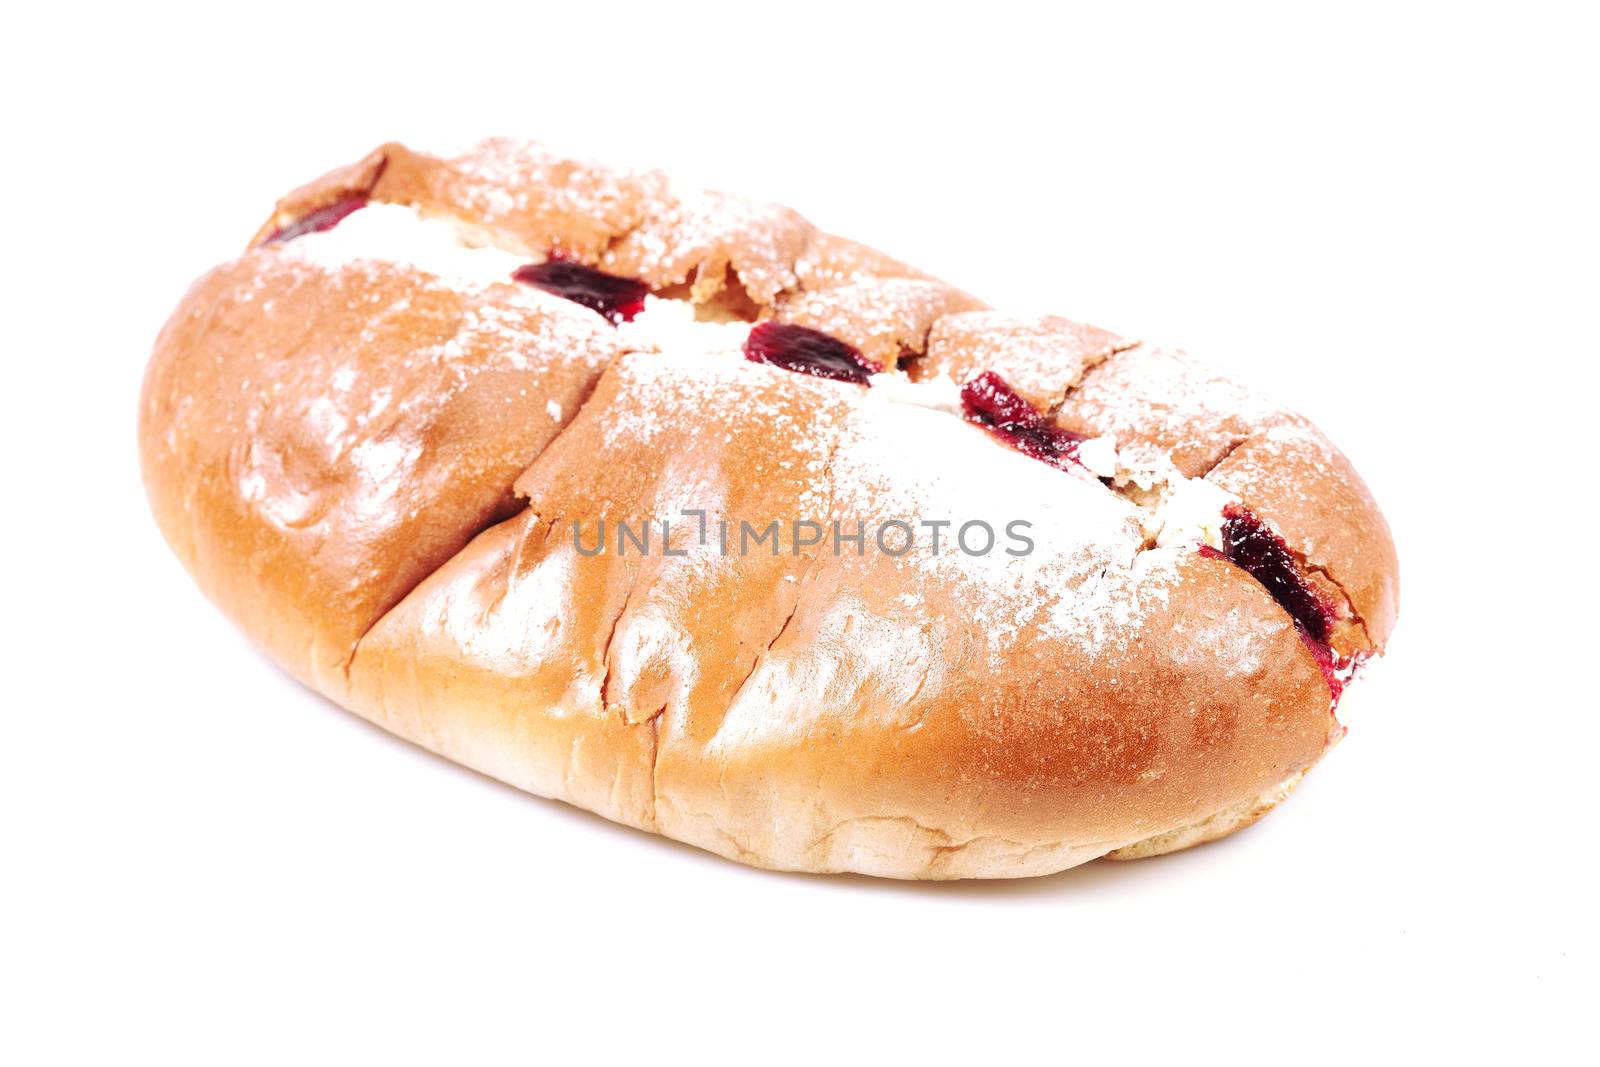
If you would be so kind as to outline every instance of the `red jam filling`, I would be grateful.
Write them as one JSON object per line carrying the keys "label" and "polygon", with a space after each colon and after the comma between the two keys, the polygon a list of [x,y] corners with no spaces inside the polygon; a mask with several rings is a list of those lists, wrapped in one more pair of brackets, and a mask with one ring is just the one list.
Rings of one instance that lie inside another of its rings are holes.
{"label": "red jam filling", "polygon": [[837,381],[867,384],[870,376],[882,368],[864,357],[855,347],[822,332],[802,326],[769,321],[759,324],[752,329],[743,347],[744,356],[751,361],[770,364],[791,371]]}
{"label": "red jam filling", "polygon": [[1221,556],[1251,574],[1316,641],[1325,642],[1335,618],[1333,609],[1302,577],[1285,542],[1262,521],[1242,505],[1231,503],[1223,511]]}
{"label": "red jam filling", "polygon": [[1222,549],[1201,546],[1202,555],[1226,560],[1244,570],[1259,582],[1292,617],[1303,641],[1311,652],[1329,686],[1336,704],[1342,692],[1343,682],[1338,672],[1340,665],[1327,640],[1336,618],[1334,609],[1301,575],[1285,542],[1260,519],[1242,505],[1232,503],[1223,510],[1224,522],[1221,531]]}
{"label": "red jam filling", "polygon": [[367,205],[368,201],[366,194],[348,194],[321,208],[315,210],[275,230],[264,240],[264,244],[285,242],[310,233],[324,232],[332,229],[346,217]]}
{"label": "red jam filling", "polygon": [[1317,663],[1330,689],[1333,701],[1336,706],[1342,694],[1344,683],[1338,672],[1338,663],[1331,647],[1327,644],[1310,636],[1302,626],[1297,627],[1303,642],[1310,651]]}
{"label": "red jam filling", "polygon": [[1053,425],[1048,418],[1018,394],[994,371],[986,371],[966,383],[962,390],[962,404],[968,419],[982,426],[1024,454],[1064,470],[1077,463],[1077,446],[1086,436]]}
{"label": "red jam filling", "polygon": [[643,310],[645,297],[649,292],[649,286],[641,281],[609,274],[565,259],[552,258],[546,262],[522,266],[512,273],[514,280],[527,284],[594,310],[614,324],[630,321]]}

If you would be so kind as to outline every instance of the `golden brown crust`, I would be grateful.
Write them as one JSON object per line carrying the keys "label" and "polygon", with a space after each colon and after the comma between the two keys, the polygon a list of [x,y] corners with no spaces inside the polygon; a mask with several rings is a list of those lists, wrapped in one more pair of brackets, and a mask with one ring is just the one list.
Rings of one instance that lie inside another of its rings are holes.
{"label": "golden brown crust", "polygon": [[[157,343],[142,399],[141,444],[149,495],[164,533],[208,594],[273,655],[310,684],[404,737],[519,786],[761,866],[921,878],[1042,874],[1109,852],[1170,844],[1175,831],[1257,798],[1317,759],[1333,730],[1324,675],[1285,611],[1248,575],[1224,561],[1145,544],[1134,505],[1095,481],[1029,461],[945,415],[877,411],[857,389],[734,359],[631,350],[599,315],[520,285],[453,285],[405,266],[364,261],[326,267],[266,239],[279,227],[353,192],[464,222],[480,242],[535,256],[553,250],[669,290],[834,333],[887,367],[906,357],[912,379],[995,370],[1064,425],[1166,453],[1182,472],[1221,484],[1277,528],[1311,574],[1345,597],[1362,628],[1348,649],[1380,649],[1394,620],[1394,554],[1377,508],[1345,460],[1308,426],[1172,355],[1064,319],[1012,320],[876,251],[817,231],[790,210],[671,189],[660,175],[615,173],[505,141],[444,161],[390,145],[287,196],[249,253],[196,283]],[[821,551],[586,556],[572,527],[669,515],[705,502],[722,518],[869,522],[963,498],[976,485],[994,501],[1064,498],[1051,520],[1067,532],[1021,567]]]}
{"label": "golden brown crust", "polygon": [[510,483],[580,405],[617,346],[614,332],[563,302],[512,284],[476,295],[435,284],[413,270],[377,264],[329,272],[267,245],[203,277],[190,292],[156,343],[142,398],[141,445],[146,482],[158,523],[204,590],[293,673],[332,696],[341,693],[343,669],[360,634],[482,528],[516,509]]}
{"label": "golden brown crust", "polygon": [[1122,861],[1141,859],[1168,854],[1220,839],[1252,825],[1286,799],[1310,768],[1307,768],[1258,795],[1247,797],[1190,824],[1158,834],[1107,853],[1105,858]]}

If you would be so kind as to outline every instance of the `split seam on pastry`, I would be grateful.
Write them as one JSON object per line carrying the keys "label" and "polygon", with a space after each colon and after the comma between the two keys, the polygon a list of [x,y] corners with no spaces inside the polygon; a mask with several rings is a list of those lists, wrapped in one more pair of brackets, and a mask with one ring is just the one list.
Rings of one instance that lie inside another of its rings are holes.
{"label": "split seam on pastry", "polygon": [[[504,495],[514,502],[511,511],[502,514],[498,511],[489,518],[472,525],[458,548],[436,566],[421,575],[398,595],[394,601],[375,616],[363,629],[352,644],[341,665],[341,674],[348,686],[353,664],[363,641],[389,614],[402,605],[417,588],[456,559],[477,537],[500,524],[514,520],[531,508],[531,500],[516,491],[516,484],[576,422],[595,394],[599,381],[623,353],[620,345],[590,382],[587,390],[572,413],[526,463],[520,465],[510,484],[504,487]],[[520,559],[521,545],[519,541],[518,552]],[[559,518],[552,520],[552,526]]]}
{"label": "split seam on pastry", "polygon": [[1077,374],[1057,392],[1052,395],[1042,412],[1045,416],[1053,419],[1057,417],[1071,395],[1079,390],[1090,374],[1098,368],[1106,365],[1115,357],[1143,345],[1141,340],[1122,340],[1113,343],[1105,350],[1085,359]]}
{"label": "split seam on pastry", "polygon": [[[730,695],[723,710],[723,721],[719,721],[716,733],[720,731],[727,714],[736,704],[745,687],[754,676],[763,661],[791,624],[799,610],[801,601],[808,581],[822,557],[822,552],[814,552],[806,556],[806,565],[795,577],[795,602],[772,637],[756,654],[747,673]],[[823,513],[832,518],[837,497],[834,470],[835,458],[843,441],[835,438],[823,463],[823,477],[827,486],[827,503]]]}

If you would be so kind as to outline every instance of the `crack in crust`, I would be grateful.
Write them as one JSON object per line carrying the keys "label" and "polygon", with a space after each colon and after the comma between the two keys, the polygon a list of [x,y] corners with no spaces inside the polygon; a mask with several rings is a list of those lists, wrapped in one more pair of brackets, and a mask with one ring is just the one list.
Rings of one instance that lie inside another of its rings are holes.
{"label": "crack in crust", "polygon": [[1251,438],[1237,438],[1226,447],[1224,451],[1208,464],[1197,476],[1201,478],[1206,478],[1215,470],[1229,459],[1240,447],[1248,442]]}
{"label": "crack in crust", "polygon": [[[597,377],[582,391],[581,398],[570,414],[563,410],[563,420],[554,434],[541,444],[521,467],[516,478],[503,487],[511,505],[483,522],[467,527],[462,545],[469,544],[480,535],[492,528],[517,517],[528,508],[528,500],[515,490],[517,480],[549,450],[573,424],[593,397]],[[351,668],[367,635],[388,616],[387,610],[371,619],[355,638],[338,667],[348,689]],[[392,607],[398,607],[413,590],[451,561],[446,559],[405,587]],[[559,516],[551,520],[542,539],[547,541],[561,521]],[[625,352],[620,348],[606,363],[606,368]],[[519,542],[517,548],[519,566],[523,542]],[[376,171],[381,174],[383,168],[381,162]]]}

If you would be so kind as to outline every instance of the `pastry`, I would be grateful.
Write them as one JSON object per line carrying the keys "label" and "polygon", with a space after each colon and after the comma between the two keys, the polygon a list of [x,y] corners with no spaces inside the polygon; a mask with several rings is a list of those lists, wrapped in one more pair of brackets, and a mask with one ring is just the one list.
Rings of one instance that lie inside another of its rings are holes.
{"label": "pastry", "polygon": [[391,144],[286,196],[243,254],[196,281],[158,338],[141,397],[140,448],[150,503],[165,537],[205,592],[275,660],[315,690],[404,738],[522,788],[761,867],[911,878],[1010,877],[1053,872],[1093,858],[1155,855],[1222,836],[1256,820],[1343,734],[1334,710],[1352,671],[1383,648],[1397,616],[1397,562],[1385,520],[1351,464],[1314,428],[1182,353],[1060,318],[1015,318],[865,246],[818,231],[793,211],[566,159],[524,143],[492,140],[448,159]]}

